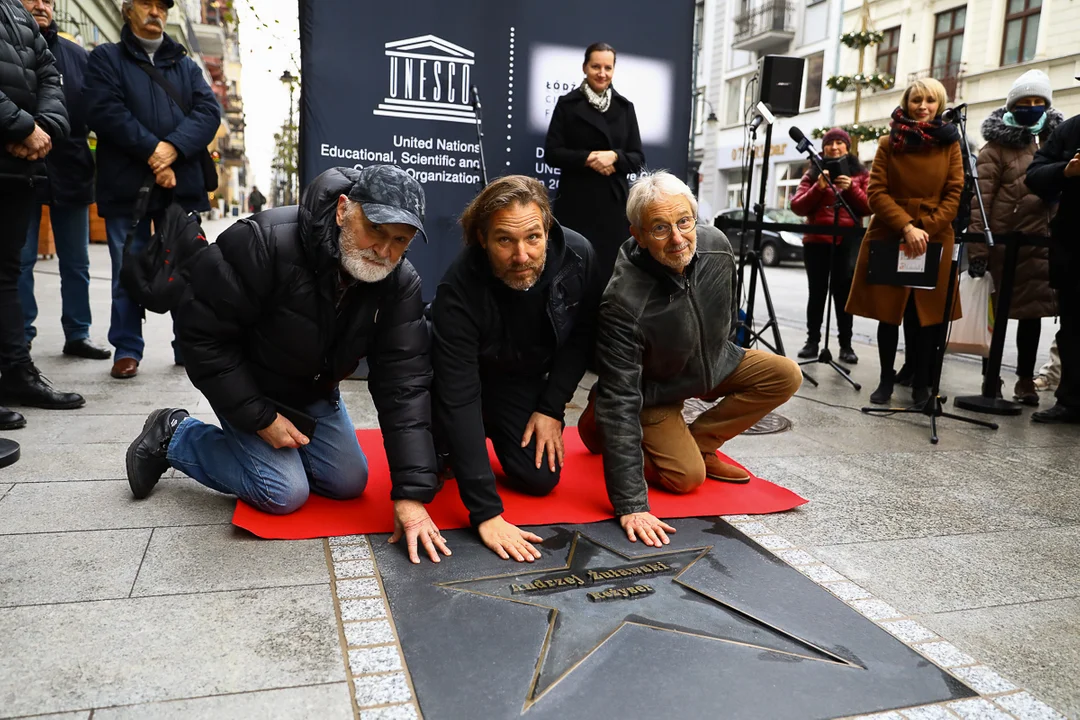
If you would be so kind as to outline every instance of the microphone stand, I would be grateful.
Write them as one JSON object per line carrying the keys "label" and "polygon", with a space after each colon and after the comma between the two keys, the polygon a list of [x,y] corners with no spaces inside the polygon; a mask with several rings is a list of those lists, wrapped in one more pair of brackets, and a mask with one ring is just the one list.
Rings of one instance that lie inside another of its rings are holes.
{"label": "microphone stand", "polygon": [[472,86],[471,90],[472,96],[472,105],[476,119],[476,125],[479,153],[479,158],[481,174],[481,190],[488,185],[488,177],[483,146],[482,109],[480,96],[476,87]]}
{"label": "microphone stand", "polygon": [[[930,397],[926,402],[905,408],[890,408],[862,407],[862,412],[866,414],[923,414],[930,418],[930,443],[936,445],[939,441],[937,429],[937,418],[944,417],[995,430],[999,427],[996,423],[988,422],[951,413],[945,412],[940,394],[940,383],[950,321],[952,316],[954,297],[956,293],[959,259],[964,241],[964,233],[956,233],[943,315],[935,345],[924,350],[935,354],[932,370]],[[956,122],[961,134],[960,140],[965,172],[965,185],[972,184],[981,211],[983,204],[977,181],[977,170],[967,142],[966,115],[961,106],[956,111]],[[970,202],[961,202],[955,225],[966,229],[970,215]],[[986,238],[989,247],[993,246],[992,235],[987,227]]]}
{"label": "microphone stand", "polygon": [[837,240],[839,236],[839,214],[842,206],[854,220],[858,216],[842,196],[831,177],[825,173],[820,157],[807,144],[805,150],[811,162],[818,169],[819,177],[823,177],[834,195],[833,210],[833,223],[834,233],[830,247],[826,294],[826,320],[824,334],[824,345],[817,358],[798,362],[800,366],[818,363],[825,364],[831,367],[857,391],[861,391],[861,385],[852,378],[849,369],[834,361],[829,348],[831,319],[833,302],[832,293],[832,275],[834,266]]}

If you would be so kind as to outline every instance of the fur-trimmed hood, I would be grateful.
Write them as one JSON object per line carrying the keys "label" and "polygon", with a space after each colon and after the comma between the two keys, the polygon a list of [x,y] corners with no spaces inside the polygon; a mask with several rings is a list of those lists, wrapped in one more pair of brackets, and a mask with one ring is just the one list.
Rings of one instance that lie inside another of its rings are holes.
{"label": "fur-trimmed hood", "polygon": [[[1011,147],[1022,148],[1033,142],[1034,136],[1024,128],[1006,125],[1003,118],[1007,111],[1005,107],[993,111],[981,125],[981,132],[985,140],[989,142],[996,142]],[[1047,111],[1047,120],[1043,129],[1039,136],[1040,143],[1044,143],[1054,129],[1064,120],[1063,113],[1050,107]]]}

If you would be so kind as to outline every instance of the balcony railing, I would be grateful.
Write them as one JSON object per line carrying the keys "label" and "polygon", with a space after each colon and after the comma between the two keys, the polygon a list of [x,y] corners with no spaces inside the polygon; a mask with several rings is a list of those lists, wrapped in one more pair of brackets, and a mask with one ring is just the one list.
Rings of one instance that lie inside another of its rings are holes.
{"label": "balcony railing", "polygon": [[938,80],[945,87],[948,102],[954,102],[962,90],[962,84],[965,68],[965,64],[961,62],[952,62],[909,74],[908,82],[929,77]]}
{"label": "balcony railing", "polygon": [[795,35],[794,18],[794,4],[788,0],[768,0],[762,4],[753,6],[735,18],[735,34],[733,47],[737,50],[758,51],[789,44]]}

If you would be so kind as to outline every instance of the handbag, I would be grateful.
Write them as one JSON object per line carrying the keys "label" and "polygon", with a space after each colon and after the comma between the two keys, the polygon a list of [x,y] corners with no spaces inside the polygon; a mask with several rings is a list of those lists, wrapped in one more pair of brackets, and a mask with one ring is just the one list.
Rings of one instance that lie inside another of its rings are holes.
{"label": "handbag", "polygon": [[131,225],[124,242],[120,280],[122,287],[137,304],[152,312],[163,314],[176,308],[187,286],[186,280],[181,274],[185,262],[196,252],[208,245],[196,213],[189,213],[176,202],[170,202],[158,217],[154,217],[154,231],[149,241],[137,250],[133,245],[138,226],[146,215],[155,185],[153,174],[141,186]]}
{"label": "handbag", "polygon": [[960,276],[959,295],[963,316],[959,319],[951,322],[946,350],[952,353],[976,354],[985,357],[989,357],[994,325],[994,314],[990,299],[994,289],[993,280],[989,273],[975,279],[965,272]]}
{"label": "handbag", "polygon": [[[154,82],[158,84],[177,105],[185,116],[189,115],[192,110],[178,90],[154,65],[141,61],[136,61],[140,68],[149,75]],[[204,147],[198,158],[203,176],[205,191],[210,192],[215,191],[219,185],[216,165],[208,150]]]}

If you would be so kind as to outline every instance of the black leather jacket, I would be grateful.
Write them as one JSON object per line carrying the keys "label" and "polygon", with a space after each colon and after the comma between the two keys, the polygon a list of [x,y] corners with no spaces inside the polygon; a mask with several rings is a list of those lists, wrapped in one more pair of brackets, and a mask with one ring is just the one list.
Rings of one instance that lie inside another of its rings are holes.
{"label": "black leather jacket", "polygon": [[683,274],[676,274],[659,263],[632,238],[623,245],[601,303],[596,350],[599,377],[595,417],[602,438],[605,481],[616,515],[649,511],[647,488],[643,472],[642,432],[639,414],[643,408],[677,403],[706,394],[725,380],[741,362],[745,351],[734,342],[737,318],[736,277],[737,262],[727,238],[715,227],[698,225],[696,255]]}

